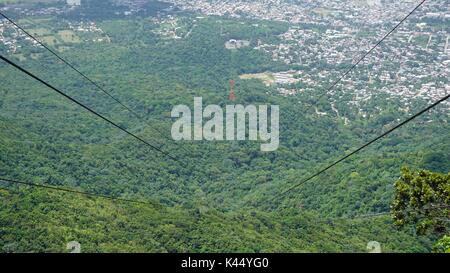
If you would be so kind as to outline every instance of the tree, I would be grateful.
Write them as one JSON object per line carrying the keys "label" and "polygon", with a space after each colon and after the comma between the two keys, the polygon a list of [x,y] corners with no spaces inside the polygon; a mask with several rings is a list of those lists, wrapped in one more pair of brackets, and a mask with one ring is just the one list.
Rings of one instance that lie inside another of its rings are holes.
{"label": "tree", "polygon": [[434,250],[435,252],[444,253],[450,253],[450,236],[444,236],[443,238],[439,240],[437,244],[435,246]]}
{"label": "tree", "polygon": [[[425,234],[428,232],[441,236],[447,234],[450,230],[450,174],[445,175],[428,171],[422,171],[415,173],[407,168],[403,168],[401,177],[395,184],[395,198],[391,208],[395,224],[401,227],[410,224],[415,224],[418,234]],[[445,241],[441,241],[441,248],[448,246],[448,238],[445,245]]]}

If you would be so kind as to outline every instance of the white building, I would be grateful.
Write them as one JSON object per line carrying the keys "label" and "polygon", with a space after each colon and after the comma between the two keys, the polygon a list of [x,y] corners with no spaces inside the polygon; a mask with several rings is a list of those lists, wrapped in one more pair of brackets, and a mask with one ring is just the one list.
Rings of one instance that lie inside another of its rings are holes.
{"label": "white building", "polygon": [[239,40],[231,39],[225,43],[225,47],[228,49],[237,49],[245,47],[248,47],[250,45],[250,41],[244,40]]}

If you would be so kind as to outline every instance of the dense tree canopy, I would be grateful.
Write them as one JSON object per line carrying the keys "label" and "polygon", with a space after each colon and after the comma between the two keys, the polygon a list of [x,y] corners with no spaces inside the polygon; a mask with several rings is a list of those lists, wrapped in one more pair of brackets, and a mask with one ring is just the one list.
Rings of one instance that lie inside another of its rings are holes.
{"label": "dense tree canopy", "polygon": [[[348,107],[352,94],[336,91],[340,99],[332,106],[328,96],[319,97],[320,87],[290,96],[281,96],[275,86],[268,86],[256,79],[240,79],[240,75],[248,73],[275,72],[297,69],[315,73],[331,66],[320,60],[309,67],[287,65],[254,48],[260,39],[266,43],[277,41],[289,27],[285,22],[210,17],[198,18],[189,14],[178,13],[180,39],[170,39],[157,34],[165,24],[154,23],[153,12],[126,18],[110,10],[81,10],[85,20],[93,20],[108,38],[103,42],[94,42],[90,34],[77,34],[83,43],[69,42],[54,34],[67,28],[80,13],[64,13],[54,16],[36,16],[30,17],[50,32],[44,39],[53,48],[121,101],[144,117],[144,123],[40,47],[34,47],[22,37],[17,38],[23,47],[7,53],[8,57],[137,135],[177,157],[181,163],[171,160],[144,146],[4,63],[0,63],[0,177],[81,190],[93,193],[155,202],[154,207],[124,204],[46,191],[0,182],[0,249],[4,252],[24,252],[35,251],[64,252],[67,241],[78,240],[85,251],[212,252],[365,252],[367,242],[375,240],[382,244],[383,251],[404,252],[430,252],[435,236],[416,237],[410,225],[419,222],[419,227],[442,231],[446,211],[428,210],[430,206],[449,205],[448,176],[425,172],[418,175],[406,170],[401,180],[393,186],[402,165],[445,173],[449,171],[448,119],[444,109],[436,109],[310,182],[302,185],[287,195],[276,199],[283,191],[410,115],[399,110],[403,105],[400,98],[388,98],[382,93],[376,94],[362,106],[367,114],[363,115],[358,107]],[[202,96],[205,104],[230,105],[228,98],[230,78],[236,81],[236,104],[280,105],[280,149],[272,153],[262,153],[257,142],[174,142],[170,135],[170,111],[177,104],[192,105],[194,96]],[[397,222],[407,227],[397,232],[388,216],[359,219],[360,215],[388,213],[396,190],[394,209]],[[231,39],[247,39],[252,46],[230,51],[223,45]],[[430,102],[418,99],[411,102],[410,109],[420,109]],[[300,28],[324,32],[324,28],[300,23]],[[35,27],[28,20],[20,20],[26,29]],[[448,240],[446,236],[438,247],[446,247]],[[382,87],[381,83],[375,82],[373,88]],[[0,50],[6,53],[6,47],[0,44]],[[343,63],[338,69],[344,70],[347,64]]]}
{"label": "dense tree canopy", "polygon": [[[403,226],[410,224],[415,224],[419,234],[423,234],[430,232],[441,236],[450,233],[450,174],[445,175],[428,171],[421,171],[416,173],[404,168],[400,179],[395,183],[395,197],[392,207],[392,211],[396,226]],[[448,242],[448,236],[445,236],[438,244],[439,248],[447,252]]]}

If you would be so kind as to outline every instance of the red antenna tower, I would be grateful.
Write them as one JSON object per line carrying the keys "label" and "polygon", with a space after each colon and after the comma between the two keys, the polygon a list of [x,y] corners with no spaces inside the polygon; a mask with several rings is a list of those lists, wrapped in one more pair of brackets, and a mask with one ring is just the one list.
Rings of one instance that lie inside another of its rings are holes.
{"label": "red antenna tower", "polygon": [[236,97],[234,89],[235,85],[235,81],[234,80],[230,80],[230,89],[229,100],[234,101],[236,100]]}

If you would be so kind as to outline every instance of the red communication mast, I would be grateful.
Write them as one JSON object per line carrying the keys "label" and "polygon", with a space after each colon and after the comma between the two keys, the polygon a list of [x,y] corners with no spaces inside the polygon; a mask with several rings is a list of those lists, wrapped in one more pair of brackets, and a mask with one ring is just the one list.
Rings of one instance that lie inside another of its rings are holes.
{"label": "red communication mast", "polygon": [[235,85],[235,81],[234,80],[230,80],[230,89],[229,100],[234,101],[236,100],[236,97],[234,89]]}

